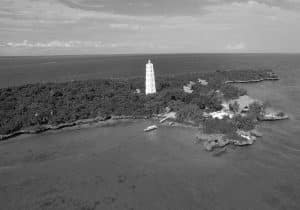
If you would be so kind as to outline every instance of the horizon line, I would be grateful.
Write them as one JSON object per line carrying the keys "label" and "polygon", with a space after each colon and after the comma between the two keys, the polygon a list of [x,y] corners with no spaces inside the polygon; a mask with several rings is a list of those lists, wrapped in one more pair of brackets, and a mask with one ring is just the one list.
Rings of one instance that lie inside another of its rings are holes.
{"label": "horizon line", "polygon": [[103,54],[99,53],[83,54],[52,54],[46,55],[42,54],[30,55],[0,55],[0,57],[49,57],[64,56],[68,57],[75,56],[134,56],[153,55],[187,55],[206,54],[216,55],[220,54],[224,55],[228,55],[257,54],[270,54],[285,55],[283,54],[290,55],[295,55],[300,54],[300,50],[299,52],[187,52],[159,53],[113,53]]}

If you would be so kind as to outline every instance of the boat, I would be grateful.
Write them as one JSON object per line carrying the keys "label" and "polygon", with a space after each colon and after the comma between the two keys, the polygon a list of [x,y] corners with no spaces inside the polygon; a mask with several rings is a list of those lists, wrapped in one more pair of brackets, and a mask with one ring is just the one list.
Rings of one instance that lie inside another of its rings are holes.
{"label": "boat", "polygon": [[154,130],[158,128],[156,125],[150,125],[152,126],[149,126],[143,130],[146,132],[148,132]]}

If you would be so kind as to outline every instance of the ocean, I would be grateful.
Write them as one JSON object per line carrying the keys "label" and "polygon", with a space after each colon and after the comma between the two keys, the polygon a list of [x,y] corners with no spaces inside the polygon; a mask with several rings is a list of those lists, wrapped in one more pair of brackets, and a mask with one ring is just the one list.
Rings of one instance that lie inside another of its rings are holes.
{"label": "ocean", "polygon": [[156,75],[175,74],[190,72],[238,69],[272,69],[281,79],[277,81],[238,85],[247,90],[252,97],[269,102],[272,106],[289,114],[291,120],[261,123],[259,130],[265,135],[249,147],[229,148],[222,154],[206,152],[201,144],[193,144],[197,130],[190,128],[181,128],[161,127],[154,132],[144,133],[143,129],[154,122],[143,120],[119,123],[104,127],[95,126],[88,128],[63,130],[35,135],[25,135],[0,143],[0,204],[3,209],[185,209],[206,209],[210,210],[245,209],[253,210],[300,209],[300,54],[178,54],[174,55],[143,55],[97,56],[17,57],[0,57],[0,86],[4,87],[39,82],[56,82],[113,77],[121,77],[144,76],[144,66],[149,57],[153,61]]}
{"label": "ocean", "polygon": [[179,74],[189,72],[206,72],[219,70],[240,69],[266,69],[270,68],[280,74],[289,71],[294,71],[299,68],[299,62],[300,54],[209,54],[164,54],[160,55],[126,55],[104,56],[60,56],[38,57],[0,57],[0,87],[14,86],[28,83],[47,82],[61,82],[65,81],[117,77],[129,77],[144,76],[145,72],[145,65],[148,59],[152,59],[154,66],[156,75],[175,74]]}

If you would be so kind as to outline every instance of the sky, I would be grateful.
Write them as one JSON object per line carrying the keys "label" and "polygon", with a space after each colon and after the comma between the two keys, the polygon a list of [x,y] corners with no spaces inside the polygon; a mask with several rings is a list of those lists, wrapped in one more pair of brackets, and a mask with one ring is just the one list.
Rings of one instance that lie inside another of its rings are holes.
{"label": "sky", "polygon": [[99,54],[174,53],[250,53],[254,52],[265,53],[300,53],[300,0],[187,0],[0,0],[0,55],[48,55],[71,54]]}

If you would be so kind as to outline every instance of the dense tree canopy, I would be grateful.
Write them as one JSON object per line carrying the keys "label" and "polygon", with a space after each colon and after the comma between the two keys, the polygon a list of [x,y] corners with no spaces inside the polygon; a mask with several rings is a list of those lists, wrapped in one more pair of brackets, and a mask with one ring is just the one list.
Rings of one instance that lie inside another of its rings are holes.
{"label": "dense tree canopy", "polygon": [[[232,99],[244,94],[246,92],[224,82],[228,80],[242,80],[268,78],[270,75],[269,71],[229,71],[224,72],[188,74],[159,77],[156,78],[157,94],[147,95],[143,94],[144,88],[144,78],[120,79],[105,79],[59,83],[32,84],[23,86],[0,89],[0,134],[7,134],[27,127],[48,124],[52,125],[100,116],[104,118],[114,115],[146,116],[150,117],[154,115],[163,112],[168,105],[173,110],[178,112],[179,119],[184,120],[184,118],[194,120],[199,120],[204,109],[213,111],[221,109],[221,97],[228,99]],[[190,81],[197,81],[197,77],[207,80],[209,85],[205,86],[198,83],[193,86],[193,94],[188,94],[183,91],[182,87]],[[142,93],[137,93],[135,89],[140,89]]]}

